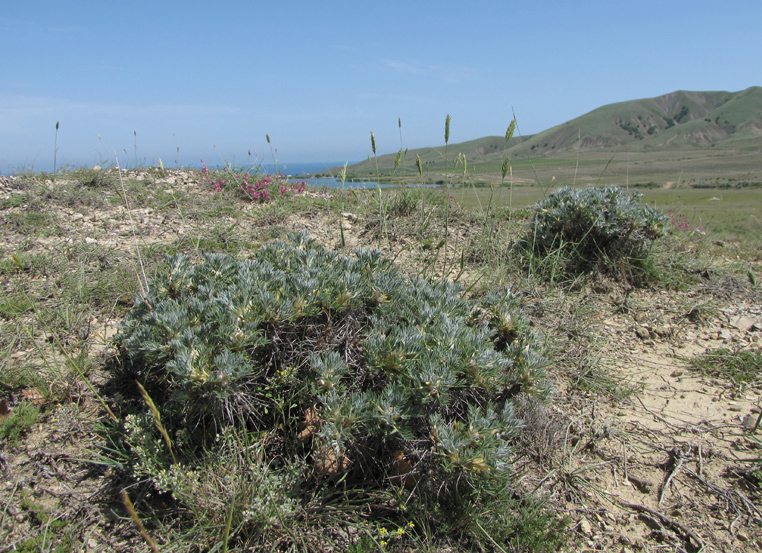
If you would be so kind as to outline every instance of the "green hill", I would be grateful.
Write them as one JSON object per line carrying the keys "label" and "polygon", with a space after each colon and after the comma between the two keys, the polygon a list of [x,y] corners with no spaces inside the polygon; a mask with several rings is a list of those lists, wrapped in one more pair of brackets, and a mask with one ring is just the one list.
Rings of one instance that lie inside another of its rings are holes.
{"label": "green hill", "polygon": [[[571,157],[583,152],[669,152],[712,149],[740,151],[759,150],[762,146],[762,87],[752,87],[739,92],[706,92],[678,91],[653,98],[634,100],[605,105],[579,117],[534,135],[513,138],[508,142],[501,136],[490,136],[447,146],[447,158],[452,164],[459,153],[466,156],[470,170],[495,170],[507,155],[514,160],[525,158]],[[401,176],[416,173],[415,161],[418,154],[424,167],[432,171],[440,171],[444,168],[445,150],[443,146],[407,150],[403,164],[395,172]],[[348,174],[358,175],[376,174],[376,161],[380,172],[388,174],[393,170],[397,152],[361,162],[347,168]]]}

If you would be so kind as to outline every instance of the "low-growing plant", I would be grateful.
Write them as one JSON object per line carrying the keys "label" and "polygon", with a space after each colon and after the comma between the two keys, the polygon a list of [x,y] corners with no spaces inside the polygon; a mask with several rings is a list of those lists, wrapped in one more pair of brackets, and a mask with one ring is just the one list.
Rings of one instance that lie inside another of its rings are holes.
{"label": "low-growing plant", "polygon": [[0,424],[0,439],[5,441],[7,445],[14,446],[18,444],[20,437],[28,431],[37,421],[41,413],[40,408],[29,401],[21,401]]}
{"label": "low-growing plant", "polygon": [[272,175],[262,173],[256,168],[252,171],[236,168],[229,166],[221,170],[209,170],[202,160],[202,166],[201,175],[206,184],[211,186],[217,191],[227,190],[246,200],[262,203],[303,193],[307,185],[305,181],[290,182],[280,174]]}
{"label": "low-growing plant", "polygon": [[564,187],[554,192],[534,206],[528,234],[523,241],[523,245],[530,255],[530,259],[546,262],[550,260],[553,274],[578,274],[595,271],[618,273],[626,278],[646,274],[649,269],[647,261],[649,248],[652,242],[665,234],[665,225],[668,219],[661,211],[640,201],[642,194],[635,192],[631,194],[617,187],[579,189]]}
{"label": "low-growing plant", "polygon": [[462,299],[459,287],[447,281],[434,283],[405,276],[375,249],[358,249],[351,258],[324,249],[303,233],[267,245],[251,260],[237,260],[227,255],[211,254],[196,266],[183,256],[171,257],[119,327],[117,378],[132,389],[131,409],[110,437],[112,459],[136,481],[147,483],[208,524],[226,526],[235,543],[253,543],[301,519],[305,510],[318,519],[358,515],[406,520],[409,512],[428,527],[446,529],[484,539],[483,532],[474,533],[488,489],[506,489],[511,475],[511,442],[522,425],[513,414],[513,400],[525,393],[547,398],[551,388],[544,375],[541,341],[522,312],[520,298],[507,289],[495,290],[476,302]]}
{"label": "low-growing plant", "polygon": [[762,350],[739,350],[733,351],[726,348],[718,348],[709,350],[702,354],[693,358],[690,362],[694,367],[711,376],[728,379],[737,384],[746,383],[753,383],[762,381]]}

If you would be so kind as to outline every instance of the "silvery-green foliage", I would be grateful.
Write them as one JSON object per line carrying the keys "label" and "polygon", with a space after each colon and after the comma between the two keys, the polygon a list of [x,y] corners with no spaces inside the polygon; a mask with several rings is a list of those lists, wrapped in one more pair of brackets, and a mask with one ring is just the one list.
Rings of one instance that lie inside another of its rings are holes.
{"label": "silvery-green foliage", "polygon": [[640,201],[642,193],[629,193],[617,187],[593,188],[572,188],[567,186],[552,193],[548,198],[537,203],[534,207],[528,235],[524,242],[537,253],[544,254],[559,252],[572,270],[587,270],[605,264],[613,264],[620,260],[630,260],[644,255],[650,243],[665,234],[665,225],[668,219],[661,211]]}
{"label": "silvery-green foliage", "polygon": [[[218,436],[234,430],[262,441],[260,464],[278,463],[300,468],[302,482],[332,476],[353,484],[381,488],[391,485],[387,476],[392,458],[402,452],[420,483],[418,494],[438,494],[451,483],[505,474],[510,464],[510,441],[521,425],[513,415],[512,398],[523,392],[546,397],[550,390],[543,371],[542,340],[531,328],[522,311],[520,298],[507,288],[490,293],[479,302],[463,299],[460,287],[448,281],[434,283],[404,275],[376,249],[358,249],[350,258],[323,248],[303,233],[264,246],[250,261],[210,253],[196,266],[183,256],[171,257],[121,324],[117,338],[126,382],[141,381],[161,413],[161,419],[175,445],[175,462],[166,451],[145,450],[163,446],[157,431],[143,423],[141,432],[126,433],[126,447],[161,476],[154,484],[166,490],[170,480],[192,489],[194,471],[218,454]],[[137,401],[135,407],[144,423],[148,420],[144,403]]]}

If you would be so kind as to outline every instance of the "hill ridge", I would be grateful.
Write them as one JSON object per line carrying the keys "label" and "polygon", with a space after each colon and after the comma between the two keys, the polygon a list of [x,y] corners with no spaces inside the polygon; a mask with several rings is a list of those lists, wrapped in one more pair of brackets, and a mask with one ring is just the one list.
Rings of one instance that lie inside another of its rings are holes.
{"label": "hill ridge", "polygon": [[[513,159],[559,156],[563,154],[596,151],[603,152],[712,149],[751,150],[762,148],[762,86],[753,86],[739,92],[678,90],[655,97],[623,101],[605,105],[534,135],[516,136],[506,143],[504,136],[488,136],[448,145],[449,161],[453,163],[459,152],[465,155],[470,165],[499,162],[507,156]],[[403,171],[409,173],[414,169],[412,161],[418,154],[423,165],[429,167],[444,166],[444,145],[408,150]],[[348,173],[374,173],[377,161],[380,171],[393,170],[397,151],[349,166]]]}

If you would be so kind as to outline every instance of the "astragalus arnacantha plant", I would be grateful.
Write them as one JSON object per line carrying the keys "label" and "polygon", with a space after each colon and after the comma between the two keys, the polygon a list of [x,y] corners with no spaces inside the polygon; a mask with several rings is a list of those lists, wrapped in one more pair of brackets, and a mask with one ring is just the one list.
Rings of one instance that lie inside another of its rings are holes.
{"label": "astragalus arnacantha plant", "polygon": [[562,265],[562,269],[574,273],[594,270],[611,271],[634,265],[642,264],[653,241],[665,235],[668,218],[658,209],[641,202],[642,194],[636,192],[630,193],[617,187],[572,188],[567,186],[555,191],[534,206],[528,234],[525,239],[525,245],[536,254],[555,257]]}
{"label": "astragalus arnacantha plant", "polygon": [[[544,379],[540,342],[521,311],[519,298],[507,289],[492,292],[479,301],[464,300],[459,287],[447,281],[434,283],[405,276],[375,249],[358,249],[350,258],[322,248],[303,233],[266,245],[249,261],[211,253],[195,266],[184,256],[171,257],[121,324],[117,340],[120,352],[119,377],[134,388],[133,409],[122,447],[133,475],[184,501],[183,489],[203,489],[199,473],[222,450],[230,450],[231,435],[257,452],[251,461],[271,472],[266,481],[291,486],[278,491],[279,503],[290,506],[318,502],[338,492],[354,495],[351,505],[368,511],[379,507],[379,493],[405,489],[404,499],[385,504],[383,509],[405,508],[405,503],[449,501],[479,489],[480,481],[507,479],[510,473],[510,441],[522,424],[513,415],[512,400],[520,394],[548,395],[549,385]],[[260,498],[236,509],[242,514],[273,506]],[[197,502],[200,493],[186,493]],[[145,389],[139,395],[135,380]]]}

